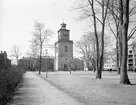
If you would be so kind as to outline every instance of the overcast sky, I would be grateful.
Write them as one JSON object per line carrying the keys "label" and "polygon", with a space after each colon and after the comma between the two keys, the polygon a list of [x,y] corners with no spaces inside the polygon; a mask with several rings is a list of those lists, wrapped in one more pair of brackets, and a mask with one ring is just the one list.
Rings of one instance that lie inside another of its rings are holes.
{"label": "overcast sky", "polygon": [[[45,26],[53,31],[54,31],[55,35],[53,39],[52,37],[51,43],[54,44],[57,39],[57,31],[59,30],[60,26],[60,25],[63,21],[67,24],[67,28],[70,29],[70,39],[74,41],[78,40],[83,33],[86,26],[84,22],[80,22],[75,19],[79,15],[77,11],[70,11],[76,0],[0,0],[0,50],[4,50],[8,52],[8,55],[10,55],[12,45],[17,45],[19,46],[22,53],[22,56],[25,56],[25,54],[29,49],[30,44],[29,40],[32,38],[31,33],[33,30],[34,20],[38,21],[45,24]],[[54,56],[54,51],[49,50],[49,53]]]}

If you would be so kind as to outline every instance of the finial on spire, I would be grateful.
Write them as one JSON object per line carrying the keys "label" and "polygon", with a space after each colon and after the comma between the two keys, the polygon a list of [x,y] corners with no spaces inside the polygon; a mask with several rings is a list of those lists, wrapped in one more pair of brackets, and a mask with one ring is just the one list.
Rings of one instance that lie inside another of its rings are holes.
{"label": "finial on spire", "polygon": [[64,24],[64,20],[63,18],[63,22]]}

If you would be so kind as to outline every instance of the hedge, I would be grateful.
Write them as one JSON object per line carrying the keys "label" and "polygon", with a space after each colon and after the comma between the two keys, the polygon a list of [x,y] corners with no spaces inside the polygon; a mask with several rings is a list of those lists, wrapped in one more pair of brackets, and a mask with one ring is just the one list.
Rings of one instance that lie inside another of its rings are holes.
{"label": "hedge", "polygon": [[4,103],[9,101],[11,99],[12,95],[12,94],[14,91],[16,87],[22,78],[24,71],[23,69],[16,66],[13,66],[7,69],[0,70],[0,103]]}

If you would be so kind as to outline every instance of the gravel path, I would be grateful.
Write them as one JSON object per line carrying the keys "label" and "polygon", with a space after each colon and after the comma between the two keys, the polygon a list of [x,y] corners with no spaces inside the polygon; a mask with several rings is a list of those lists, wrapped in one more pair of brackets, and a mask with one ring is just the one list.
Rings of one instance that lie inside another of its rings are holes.
{"label": "gravel path", "polygon": [[63,92],[58,89],[47,82],[45,81],[37,75],[35,73],[31,72],[26,72],[24,76],[24,78],[22,82],[18,85],[17,89],[14,94],[13,100],[8,104],[11,105],[82,105],[84,104],[80,103],[75,99]]}

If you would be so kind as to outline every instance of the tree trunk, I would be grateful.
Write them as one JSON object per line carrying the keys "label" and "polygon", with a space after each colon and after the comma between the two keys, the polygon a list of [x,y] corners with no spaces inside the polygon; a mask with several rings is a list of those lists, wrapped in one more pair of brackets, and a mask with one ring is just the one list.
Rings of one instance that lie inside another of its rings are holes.
{"label": "tree trunk", "polygon": [[40,62],[39,67],[39,74],[41,74],[41,61],[42,59],[40,54],[40,60],[39,64]]}
{"label": "tree trunk", "polygon": [[96,68],[96,63],[94,59],[92,59],[92,65],[93,71],[95,74]]}
{"label": "tree trunk", "polygon": [[40,63],[39,67],[40,65],[39,70],[39,74],[41,74],[42,62],[42,45],[40,45]]}
{"label": "tree trunk", "polygon": [[96,42],[96,78],[102,77],[101,76],[100,72],[99,69],[100,71],[99,66],[99,44],[98,39],[97,26],[96,17],[94,9],[94,0],[92,0],[92,4],[90,1],[91,0],[88,0],[88,1],[91,6],[91,8],[93,16],[93,23],[95,36]]}
{"label": "tree trunk", "polygon": [[[122,51],[123,53],[122,48],[122,32],[120,32],[119,45],[119,67],[121,70],[122,59],[123,55],[122,57]],[[122,30],[121,29],[121,31],[122,31]]]}
{"label": "tree trunk", "polygon": [[129,18],[129,0],[124,0],[121,5],[124,6],[122,13],[123,11],[123,17],[124,21],[123,19],[122,34],[122,53],[121,68],[120,83],[123,84],[131,84],[128,77],[127,70],[127,63],[128,49],[127,37],[128,33]]}
{"label": "tree trunk", "polygon": [[116,56],[117,68],[117,74],[121,75],[120,74],[120,69],[119,65],[120,61],[119,56],[119,42],[117,38],[116,43]]}
{"label": "tree trunk", "polygon": [[96,79],[101,79],[101,70],[100,69],[96,71]]}
{"label": "tree trunk", "polygon": [[128,49],[127,40],[127,35],[124,35],[128,32],[126,32],[127,28],[126,30],[127,26],[127,24],[125,24],[123,31],[123,33],[121,33],[125,36],[123,37],[122,38],[122,56],[121,69],[120,82],[122,84],[131,84],[128,77],[127,72],[127,53]]}
{"label": "tree trunk", "polygon": [[100,79],[103,77],[101,77],[102,75],[103,65],[103,61],[104,47],[104,32],[105,26],[105,22],[103,20],[102,31],[102,35],[101,42],[102,40],[101,45],[101,49],[100,62],[100,68],[98,73],[100,73],[100,74],[96,75],[100,77],[96,77]]}
{"label": "tree trunk", "polygon": [[71,68],[69,70],[71,75]]}
{"label": "tree trunk", "polygon": [[[118,39],[118,46],[119,60],[119,70],[121,70],[122,58],[122,32],[123,18],[123,1],[121,0],[117,1],[119,2],[119,30],[118,34],[119,32]],[[118,71],[119,73],[121,72],[119,71]]]}
{"label": "tree trunk", "polygon": [[95,31],[96,44],[96,78],[100,78],[101,80],[101,72],[99,66],[100,61],[99,56],[100,58],[99,51],[99,47],[98,36],[96,26],[96,20],[94,15],[94,31],[95,29],[94,33]]}
{"label": "tree trunk", "polygon": [[98,37],[97,38],[96,43],[96,47],[97,51],[96,52],[96,78],[100,78],[101,80],[101,72],[99,66],[99,50]]}

